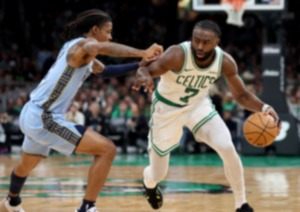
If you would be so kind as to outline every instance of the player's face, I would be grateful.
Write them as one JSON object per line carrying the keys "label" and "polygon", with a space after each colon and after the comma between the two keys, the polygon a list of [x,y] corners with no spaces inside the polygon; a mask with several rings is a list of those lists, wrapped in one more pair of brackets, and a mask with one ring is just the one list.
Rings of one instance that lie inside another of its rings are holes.
{"label": "player's face", "polygon": [[200,28],[195,28],[193,32],[192,39],[192,51],[195,58],[197,60],[201,62],[207,60],[214,52],[214,48],[218,45],[219,39],[215,32],[208,30]]}
{"label": "player's face", "polygon": [[97,27],[98,29],[96,34],[95,37],[97,40],[103,42],[112,40],[112,33],[111,35],[113,27],[113,26],[112,22],[106,22],[106,23],[99,27]]}

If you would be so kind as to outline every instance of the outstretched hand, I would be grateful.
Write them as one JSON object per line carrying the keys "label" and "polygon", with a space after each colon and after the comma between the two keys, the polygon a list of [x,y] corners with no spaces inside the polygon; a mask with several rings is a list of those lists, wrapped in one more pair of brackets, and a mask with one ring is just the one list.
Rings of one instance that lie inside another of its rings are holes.
{"label": "outstretched hand", "polygon": [[142,59],[139,63],[139,65],[140,67],[145,66],[147,66],[151,63],[157,59],[157,57],[147,58],[146,57],[142,58]]}
{"label": "outstretched hand", "polygon": [[146,54],[145,54],[144,58],[151,59],[155,59],[163,53],[163,48],[162,46],[155,43],[153,44],[146,50]]}
{"label": "outstretched hand", "polygon": [[147,67],[142,66],[137,70],[135,79],[133,83],[132,89],[137,91],[142,87],[144,87],[144,91],[152,93],[154,89],[155,85],[153,79],[148,70]]}

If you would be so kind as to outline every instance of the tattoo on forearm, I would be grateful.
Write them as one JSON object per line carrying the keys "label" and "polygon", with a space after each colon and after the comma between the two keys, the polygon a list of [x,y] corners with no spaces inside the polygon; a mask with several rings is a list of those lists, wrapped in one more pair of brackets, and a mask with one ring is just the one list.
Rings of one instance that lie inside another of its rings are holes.
{"label": "tattoo on forearm", "polygon": [[108,53],[109,55],[116,56],[125,56],[129,57],[140,56],[141,52],[141,51],[134,48],[123,46],[111,46],[113,47],[109,48]]}

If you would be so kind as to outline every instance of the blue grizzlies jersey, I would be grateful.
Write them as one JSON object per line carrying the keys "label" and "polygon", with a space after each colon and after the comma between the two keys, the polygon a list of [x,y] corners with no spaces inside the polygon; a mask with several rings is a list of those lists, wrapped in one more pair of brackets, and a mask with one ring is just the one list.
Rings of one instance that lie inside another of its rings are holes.
{"label": "blue grizzlies jersey", "polygon": [[72,101],[78,90],[87,77],[92,73],[92,61],[86,65],[79,68],[73,68],[68,65],[67,60],[67,54],[70,48],[75,44],[85,38],[76,38],[65,43],[58,55],[57,59],[50,69],[47,74],[37,87],[30,95],[30,100],[36,105],[42,108],[46,111],[53,113],[60,114],[66,113]]}

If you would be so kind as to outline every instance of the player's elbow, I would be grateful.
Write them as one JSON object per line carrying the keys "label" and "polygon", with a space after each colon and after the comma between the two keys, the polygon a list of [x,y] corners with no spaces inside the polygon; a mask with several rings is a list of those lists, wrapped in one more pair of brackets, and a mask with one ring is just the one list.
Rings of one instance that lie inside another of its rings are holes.
{"label": "player's elbow", "polygon": [[244,92],[237,94],[233,94],[235,100],[239,103],[243,105],[244,102],[247,101],[248,97],[249,96],[247,91],[244,91]]}

